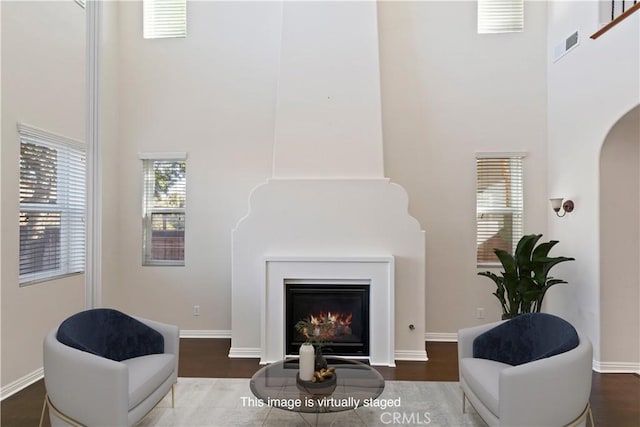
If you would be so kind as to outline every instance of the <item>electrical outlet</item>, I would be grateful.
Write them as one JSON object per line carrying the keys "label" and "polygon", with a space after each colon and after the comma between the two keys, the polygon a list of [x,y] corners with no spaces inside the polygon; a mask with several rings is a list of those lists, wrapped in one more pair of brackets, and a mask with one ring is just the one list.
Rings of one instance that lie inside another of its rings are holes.
{"label": "electrical outlet", "polygon": [[484,319],[484,308],[477,308],[477,319]]}
{"label": "electrical outlet", "polygon": [[193,308],[193,315],[195,316],[199,316],[200,314],[200,306],[198,305],[194,305]]}

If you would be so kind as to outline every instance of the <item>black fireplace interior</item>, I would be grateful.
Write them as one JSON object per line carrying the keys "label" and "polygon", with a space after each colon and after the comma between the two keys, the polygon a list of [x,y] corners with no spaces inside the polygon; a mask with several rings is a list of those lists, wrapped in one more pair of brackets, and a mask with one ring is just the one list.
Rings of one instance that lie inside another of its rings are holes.
{"label": "black fireplace interior", "polygon": [[[323,323],[329,338],[322,346],[323,354],[351,356],[369,356],[369,285],[299,284],[287,284],[285,306],[286,354],[298,354],[300,345],[305,341],[305,336],[295,329],[295,325],[298,321],[311,318]],[[326,327],[327,323],[331,326]]]}

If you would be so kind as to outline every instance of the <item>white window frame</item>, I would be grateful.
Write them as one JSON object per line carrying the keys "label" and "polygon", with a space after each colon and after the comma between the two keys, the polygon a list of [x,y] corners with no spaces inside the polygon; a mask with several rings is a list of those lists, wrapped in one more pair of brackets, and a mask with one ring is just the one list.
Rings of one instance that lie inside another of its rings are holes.
{"label": "white window frame", "polygon": [[[519,223],[516,223],[512,231],[510,253],[513,254],[518,243],[524,232],[524,161],[527,153],[522,152],[482,152],[476,154],[476,259],[477,267],[498,267],[501,265],[499,261],[482,261],[478,259],[479,255],[478,246],[480,245],[481,233],[480,220],[482,214],[511,214],[512,218],[520,218]],[[511,206],[488,206],[480,201],[478,191],[480,176],[478,162],[484,159],[509,160],[517,162],[518,171],[512,171],[513,177],[510,181],[511,186],[509,192],[518,196],[513,202]],[[514,183],[517,187],[513,188]]]}
{"label": "white window frame", "polygon": [[[56,166],[57,178],[57,195],[55,204],[33,203],[20,202],[20,212],[30,213],[51,212],[60,213],[61,217],[60,228],[60,268],[37,272],[19,273],[19,285],[24,286],[51,280],[71,275],[84,273],[85,268],[86,246],[86,146],[83,142],[62,136],[27,125],[18,123],[17,128],[21,145],[25,143],[41,146],[56,150],[58,162]],[[19,258],[22,262],[22,248],[19,244]],[[65,167],[72,165],[76,166],[74,171]]]}
{"label": "white window frame", "polygon": [[[152,253],[153,249],[152,236],[152,216],[155,214],[163,214],[172,213],[184,215],[185,220],[185,225],[184,229],[185,237],[184,239],[186,247],[186,204],[182,207],[155,207],[149,206],[148,195],[153,192],[147,185],[153,183],[155,186],[155,177],[148,175],[153,173],[153,168],[146,167],[146,162],[164,161],[169,162],[186,162],[187,158],[187,153],[181,152],[172,152],[168,153],[141,153],[139,157],[143,162],[143,192],[142,203],[143,207],[142,218],[143,235],[142,238],[142,266],[185,266],[186,248],[182,259],[170,260],[165,260],[153,259]],[[186,201],[186,175],[185,177],[184,196]]]}

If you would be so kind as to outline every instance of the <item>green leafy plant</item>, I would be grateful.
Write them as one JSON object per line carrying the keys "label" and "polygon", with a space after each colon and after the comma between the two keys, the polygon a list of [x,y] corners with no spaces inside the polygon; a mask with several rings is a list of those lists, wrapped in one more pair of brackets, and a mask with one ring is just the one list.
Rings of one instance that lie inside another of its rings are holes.
{"label": "green leafy plant", "polygon": [[520,240],[513,255],[501,249],[494,249],[494,252],[500,261],[504,270],[499,276],[492,272],[488,271],[477,273],[493,280],[496,285],[496,291],[492,294],[497,297],[501,304],[503,312],[503,319],[511,318],[523,313],[540,312],[545,294],[552,285],[568,283],[562,279],[558,279],[548,276],[551,268],[562,262],[575,260],[574,258],[564,257],[548,257],[549,251],[559,242],[554,240],[536,245],[543,234],[524,235]]}

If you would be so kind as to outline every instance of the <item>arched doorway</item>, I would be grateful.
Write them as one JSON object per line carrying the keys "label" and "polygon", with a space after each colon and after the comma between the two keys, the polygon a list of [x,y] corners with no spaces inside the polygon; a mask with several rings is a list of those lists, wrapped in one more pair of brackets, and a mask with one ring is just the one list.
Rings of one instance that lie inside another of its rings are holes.
{"label": "arched doorway", "polygon": [[636,370],[640,364],[640,104],[628,112],[616,122],[604,140],[600,155],[600,296],[601,322],[600,329],[601,343],[601,359],[607,372]]}

